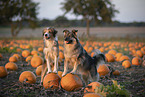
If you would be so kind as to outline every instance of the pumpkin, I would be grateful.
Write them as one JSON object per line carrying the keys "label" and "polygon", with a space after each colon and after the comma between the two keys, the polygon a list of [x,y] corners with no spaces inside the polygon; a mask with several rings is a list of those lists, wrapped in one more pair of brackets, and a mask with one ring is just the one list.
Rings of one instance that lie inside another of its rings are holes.
{"label": "pumpkin", "polygon": [[60,59],[64,59],[64,55],[62,51],[59,52],[59,57]]}
{"label": "pumpkin", "polygon": [[0,52],[0,58],[3,58],[3,56]]}
{"label": "pumpkin", "polygon": [[98,72],[100,76],[104,76],[110,72],[109,68],[108,68],[107,64],[100,64],[97,70],[97,72]]}
{"label": "pumpkin", "polygon": [[103,96],[97,93],[87,93],[82,97],[103,97]]}
{"label": "pumpkin", "polygon": [[93,51],[93,47],[89,47],[87,51],[89,53],[91,53]]}
{"label": "pumpkin", "polygon": [[30,83],[31,84],[36,83],[36,76],[33,72],[29,71],[25,71],[21,73],[19,77],[19,80],[22,84],[25,80],[27,82],[25,83]]}
{"label": "pumpkin", "polygon": [[114,55],[107,53],[105,55],[107,62],[114,62],[115,60],[115,59]]}
{"label": "pumpkin", "polygon": [[132,60],[132,65],[141,65],[142,61],[140,57],[134,57]]}
{"label": "pumpkin", "polygon": [[26,50],[22,51],[22,56],[24,57],[28,57],[30,55],[30,51]]}
{"label": "pumpkin", "polygon": [[9,62],[17,62],[18,61],[17,57],[13,56],[12,55],[9,59]]}
{"label": "pumpkin", "polygon": [[129,60],[125,60],[122,62],[122,66],[124,66],[124,68],[128,68],[131,67],[131,62]]}
{"label": "pumpkin", "polygon": [[100,85],[104,85],[98,82],[91,82],[91,83],[87,85],[88,86],[84,89],[84,93],[89,92],[95,92],[96,87],[100,87]]}
{"label": "pumpkin", "polygon": [[79,76],[77,74],[73,74],[69,73],[63,77],[62,78],[60,83],[62,88],[66,90],[67,91],[72,91],[80,89],[83,85],[83,83]]}
{"label": "pumpkin", "polygon": [[62,78],[62,74],[63,72],[62,71],[58,71],[58,74],[60,78]]}
{"label": "pumpkin", "polygon": [[118,70],[116,70],[111,74],[116,75],[120,75],[120,71]]}
{"label": "pumpkin", "polygon": [[108,53],[114,55],[115,56],[117,52],[116,51],[112,49],[113,50],[109,50]]}
{"label": "pumpkin", "polygon": [[37,67],[36,70],[36,75],[40,76],[42,71],[42,65],[41,65]]}
{"label": "pumpkin", "polygon": [[36,50],[32,50],[31,53],[31,55],[38,54],[38,53]]}
{"label": "pumpkin", "polygon": [[18,60],[22,59],[20,58],[22,57],[18,54],[13,54],[13,56],[17,57]]}
{"label": "pumpkin", "polygon": [[0,66],[0,78],[6,77],[8,74],[7,70],[4,66]]}
{"label": "pumpkin", "polygon": [[43,48],[41,47],[39,47],[38,50],[39,52],[43,52]]}
{"label": "pumpkin", "polygon": [[130,58],[126,55],[124,55],[120,57],[119,61],[130,60]]}
{"label": "pumpkin", "polygon": [[28,56],[26,59],[26,62],[30,62],[32,58],[32,56]]}
{"label": "pumpkin", "polygon": [[137,50],[136,52],[137,56],[138,54],[140,58],[141,57],[142,59],[143,55],[143,52],[141,50]]}
{"label": "pumpkin", "polygon": [[44,78],[43,82],[43,86],[46,90],[48,88],[55,89],[59,88],[59,84],[60,78],[56,73],[48,73]]}
{"label": "pumpkin", "polygon": [[16,50],[17,52],[21,52],[23,51],[19,48],[17,48]]}
{"label": "pumpkin", "polygon": [[16,64],[12,62],[8,62],[5,66],[6,69],[9,70],[14,70],[14,71],[18,69],[18,68],[17,64]]}
{"label": "pumpkin", "polygon": [[120,57],[124,54],[120,53],[117,53],[115,56],[115,60],[118,61],[119,61]]}
{"label": "pumpkin", "polygon": [[42,65],[44,61],[42,57],[38,56],[33,56],[31,60],[31,66],[35,68],[39,66],[40,65]]}

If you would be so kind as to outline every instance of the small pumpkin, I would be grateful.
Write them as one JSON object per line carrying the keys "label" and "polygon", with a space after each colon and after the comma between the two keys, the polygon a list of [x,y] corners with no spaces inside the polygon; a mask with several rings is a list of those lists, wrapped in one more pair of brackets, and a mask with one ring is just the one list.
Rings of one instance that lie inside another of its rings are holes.
{"label": "small pumpkin", "polygon": [[124,54],[120,53],[117,53],[115,56],[115,60],[118,61],[119,61],[120,57]]}
{"label": "small pumpkin", "polygon": [[120,71],[118,70],[116,70],[111,74],[116,75],[120,75]]}
{"label": "small pumpkin", "polygon": [[120,57],[119,61],[130,60],[130,58],[126,55],[124,55]]}
{"label": "small pumpkin", "polygon": [[30,55],[30,51],[28,50],[24,50],[23,52],[22,50],[22,55],[24,58],[29,56]]}
{"label": "small pumpkin", "polygon": [[13,54],[13,56],[17,57],[18,60],[22,59],[20,58],[22,57],[18,54]]}
{"label": "small pumpkin", "polygon": [[39,52],[43,52],[43,48],[41,47],[39,47],[38,50]]}
{"label": "small pumpkin", "polygon": [[27,84],[28,83],[32,84],[36,83],[36,76],[33,72],[29,71],[25,71],[21,73],[19,77],[19,80],[22,84],[25,80]]}
{"label": "small pumpkin", "polygon": [[64,59],[64,55],[62,51],[59,52],[59,57],[60,59]]}
{"label": "small pumpkin", "polygon": [[36,75],[40,76],[42,72],[42,65],[41,65],[37,67],[36,70]]}
{"label": "small pumpkin", "polygon": [[9,59],[9,62],[17,62],[18,61],[17,57],[13,56],[12,55]]}
{"label": "small pumpkin", "polygon": [[0,66],[0,78],[6,77],[8,74],[7,70],[4,66]]}
{"label": "small pumpkin", "polygon": [[97,93],[86,93],[86,95],[85,93],[83,97],[103,97],[103,96]]}
{"label": "small pumpkin", "polygon": [[115,59],[114,55],[107,53],[105,55],[107,62],[114,62],[115,60]]}
{"label": "small pumpkin", "polygon": [[60,83],[62,88],[66,90],[67,91],[72,91],[80,89],[83,85],[83,83],[79,76],[77,74],[73,74],[69,73],[63,77],[62,78]]}
{"label": "small pumpkin", "polygon": [[13,62],[8,62],[5,66],[6,69],[8,70],[12,70],[16,71],[18,68],[17,64],[16,64]]}
{"label": "small pumpkin", "polygon": [[32,56],[28,56],[26,59],[26,62],[30,62],[32,58]]}
{"label": "small pumpkin", "polygon": [[130,68],[131,66],[131,62],[129,60],[125,60],[122,62],[122,66],[124,66],[124,68]]}
{"label": "small pumpkin", "polygon": [[58,71],[58,74],[60,78],[62,78],[62,74],[63,72],[62,71]]}
{"label": "small pumpkin", "polygon": [[39,53],[35,50],[32,50],[31,53],[31,55],[34,55]]}
{"label": "small pumpkin", "polygon": [[0,58],[3,58],[3,56],[0,52]]}
{"label": "small pumpkin", "polygon": [[84,89],[84,93],[89,92],[93,92],[94,94],[96,87],[100,87],[100,85],[104,85],[102,83],[98,82],[91,82],[91,83],[87,85],[88,86]]}
{"label": "small pumpkin", "polygon": [[33,56],[31,60],[31,66],[35,68],[39,66],[40,65],[42,65],[44,61],[42,57],[38,56]]}
{"label": "small pumpkin", "polygon": [[112,49],[108,51],[108,53],[114,55],[115,56],[117,52],[118,51]]}
{"label": "small pumpkin", "polygon": [[141,65],[142,61],[140,57],[134,57],[132,60],[132,65]]}
{"label": "small pumpkin", "polygon": [[48,73],[44,78],[43,82],[43,86],[46,90],[48,88],[55,89],[59,88],[59,84],[60,78],[56,73]]}
{"label": "small pumpkin", "polygon": [[143,52],[141,50],[137,50],[136,53],[141,59],[143,56]]}
{"label": "small pumpkin", "polygon": [[107,64],[100,64],[97,70],[97,72],[98,72],[100,76],[104,76],[110,72],[109,68],[108,68]]}

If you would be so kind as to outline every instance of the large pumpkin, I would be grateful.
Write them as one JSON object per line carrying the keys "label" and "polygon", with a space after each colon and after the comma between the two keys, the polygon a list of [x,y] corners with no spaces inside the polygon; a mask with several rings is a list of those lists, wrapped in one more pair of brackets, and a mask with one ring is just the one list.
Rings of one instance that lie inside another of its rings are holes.
{"label": "large pumpkin", "polygon": [[62,78],[60,83],[62,88],[66,90],[67,91],[72,91],[80,89],[83,85],[83,83],[79,76],[78,75],[69,73],[70,74],[68,74],[63,77]]}
{"label": "large pumpkin", "polygon": [[12,56],[9,58],[9,62],[17,62],[18,60],[16,56]]}
{"label": "large pumpkin", "polygon": [[31,66],[35,68],[39,66],[40,65],[42,65],[44,61],[42,57],[38,56],[33,56],[31,60]]}
{"label": "large pumpkin", "polygon": [[18,68],[17,64],[16,64],[12,62],[8,62],[5,66],[6,69],[9,70],[14,70],[14,71],[18,69]]}
{"label": "large pumpkin", "polygon": [[55,89],[59,88],[59,84],[60,78],[56,73],[48,73],[44,78],[43,82],[43,86],[46,90],[48,88]]}
{"label": "large pumpkin", "polygon": [[134,57],[132,60],[132,65],[141,65],[142,61],[140,57]]}
{"label": "large pumpkin", "polygon": [[100,64],[97,70],[97,72],[98,72],[100,76],[104,76],[110,72],[110,71],[107,65],[105,64]]}
{"label": "large pumpkin", "polygon": [[25,81],[27,82],[25,83],[30,83],[31,84],[36,83],[36,76],[33,72],[29,71],[25,71],[21,73],[19,77],[19,81],[23,83]]}
{"label": "large pumpkin", "polygon": [[100,87],[100,85],[104,85],[98,82],[91,82],[91,83],[87,85],[88,86],[84,89],[84,93],[89,92],[95,92],[96,87]]}
{"label": "large pumpkin", "polygon": [[6,77],[8,75],[7,70],[4,66],[0,66],[0,78]]}

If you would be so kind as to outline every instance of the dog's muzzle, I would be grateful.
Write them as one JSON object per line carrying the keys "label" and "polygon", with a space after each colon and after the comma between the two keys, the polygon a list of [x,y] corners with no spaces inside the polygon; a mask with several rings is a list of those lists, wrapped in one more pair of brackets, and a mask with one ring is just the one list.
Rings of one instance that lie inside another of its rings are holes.
{"label": "dog's muzzle", "polygon": [[71,41],[70,39],[66,37],[64,40],[66,44],[71,44],[72,43],[72,39]]}
{"label": "dog's muzzle", "polygon": [[44,36],[46,39],[49,39],[50,37],[48,33],[45,33]]}

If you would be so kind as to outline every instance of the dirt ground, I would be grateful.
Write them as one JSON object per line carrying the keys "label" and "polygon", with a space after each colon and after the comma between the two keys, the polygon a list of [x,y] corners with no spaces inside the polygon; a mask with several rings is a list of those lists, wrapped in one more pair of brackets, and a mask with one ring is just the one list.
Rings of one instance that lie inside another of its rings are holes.
{"label": "dirt ground", "polygon": [[[0,78],[0,97],[82,97],[83,95],[83,87],[81,90],[73,92],[68,92],[64,90],[60,87],[59,89],[53,90],[49,89],[45,89],[39,84],[40,78],[41,77],[37,77],[37,81],[36,84],[31,84],[23,83],[23,84],[18,81],[19,77],[22,72],[27,70],[31,71],[35,73],[35,68],[34,68],[30,65],[26,65],[29,63],[26,63],[24,58],[22,58],[22,60],[16,63],[18,66],[18,70],[16,71],[8,71],[8,76],[4,78]],[[111,76],[109,75],[101,78],[99,81],[105,85],[111,85],[112,83],[111,79],[117,80],[119,84],[125,86],[126,89],[131,93],[132,97],[145,97],[145,67],[141,66],[132,66],[131,68],[125,69],[122,67],[120,62],[111,62],[110,65],[112,67],[119,70],[121,74],[118,76]],[[0,59],[0,66],[4,66],[8,61],[9,57],[10,56],[14,53],[3,53],[3,57],[4,58]],[[63,68],[63,66],[62,66],[59,68]]]}

